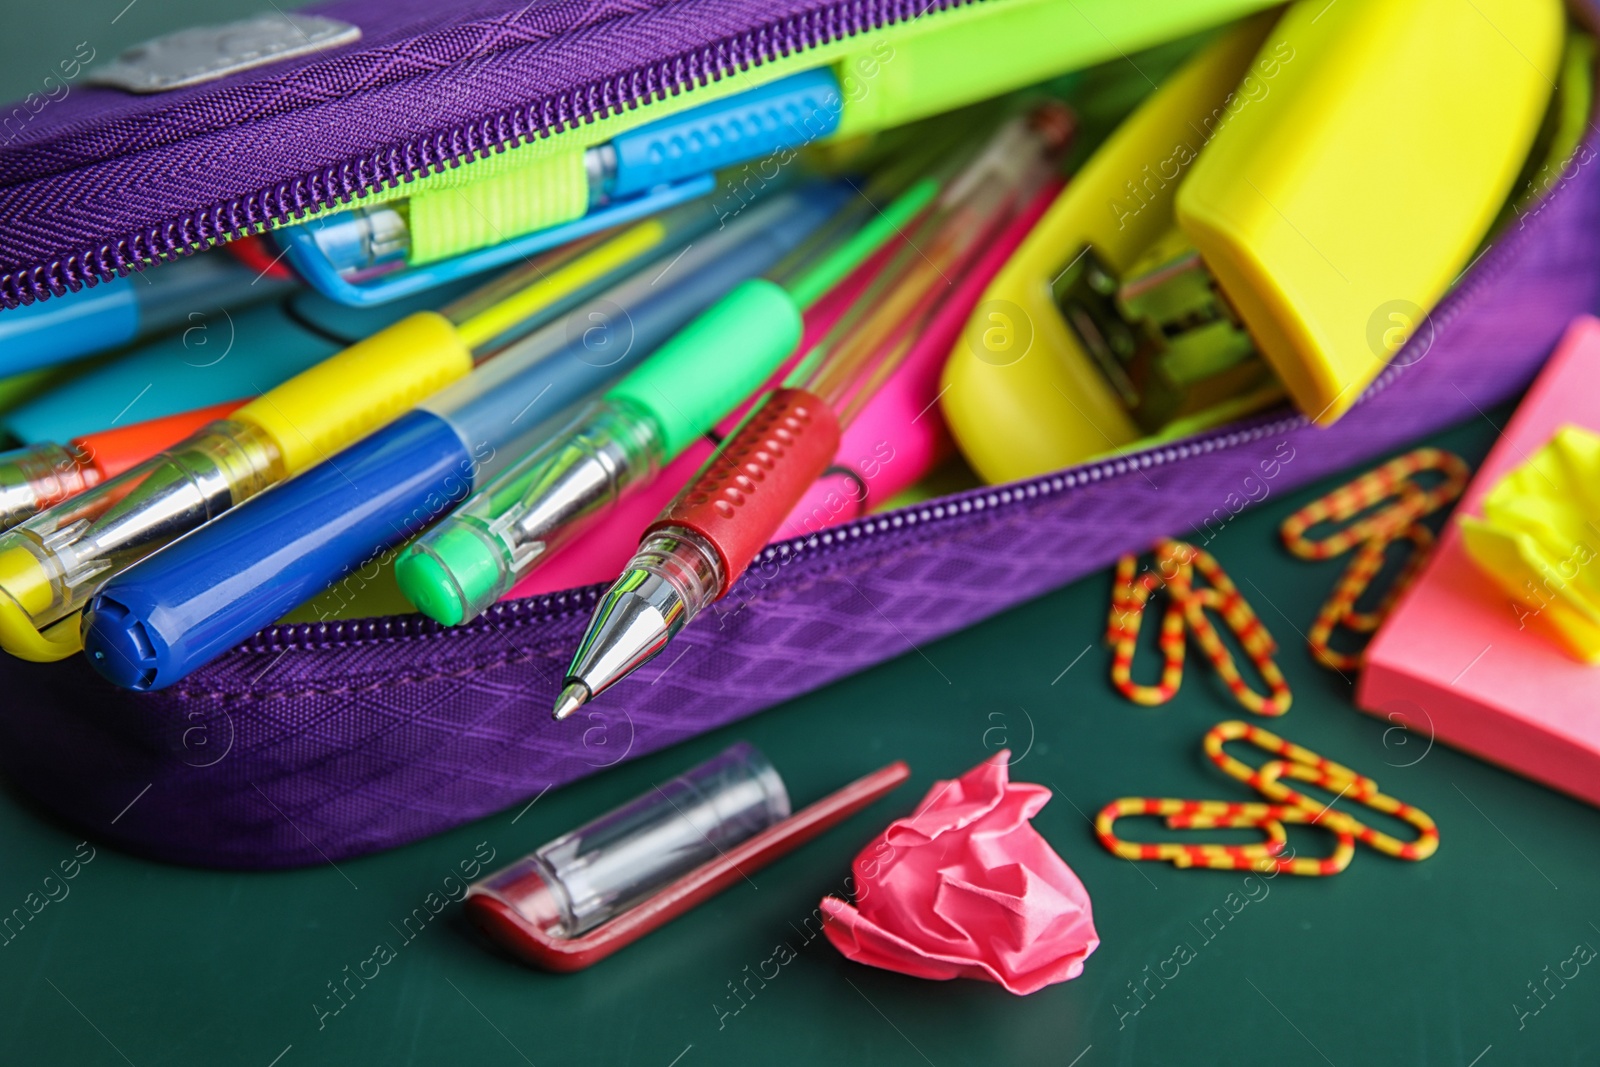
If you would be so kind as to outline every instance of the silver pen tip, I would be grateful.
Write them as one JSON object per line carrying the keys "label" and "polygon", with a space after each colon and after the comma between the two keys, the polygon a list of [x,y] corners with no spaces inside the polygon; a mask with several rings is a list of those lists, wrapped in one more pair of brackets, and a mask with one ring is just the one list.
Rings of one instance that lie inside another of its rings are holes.
{"label": "silver pen tip", "polygon": [[564,687],[555,705],[553,712],[554,719],[558,721],[564,720],[588,701],[591,695],[587,686],[581,682],[571,682]]}

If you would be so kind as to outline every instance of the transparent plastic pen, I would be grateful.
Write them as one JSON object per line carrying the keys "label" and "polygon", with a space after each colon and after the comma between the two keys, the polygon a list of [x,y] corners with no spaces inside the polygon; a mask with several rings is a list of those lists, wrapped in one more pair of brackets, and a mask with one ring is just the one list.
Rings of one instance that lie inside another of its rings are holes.
{"label": "transparent plastic pen", "polygon": [[174,683],[291,609],[396,548],[492,479],[504,462],[526,454],[564,429],[572,411],[617,381],[738,283],[759,276],[836,212],[850,190],[832,182],[769,199],[736,220],[650,265],[504,352],[474,373],[268,494],[245,503],[106,583],[84,609],[82,632],[87,659],[105,676],[132,689],[157,689]]}
{"label": "transparent plastic pen", "polygon": [[1045,105],[1027,118],[1008,121],[950,184],[903,250],[822,342],[724,445],[646,532],[633,561],[601,599],[572,662],[553,714],[560,720],[658,654],[679,631],[730,588],[835,455],[842,427],[906,352],[919,325],[950,284],[1047,177],[1055,157],[1071,137],[1073,120],[1060,105]]}
{"label": "transparent plastic pen", "polygon": [[126,568],[260,492],[339,451],[470,372],[476,364],[500,351],[521,320],[539,317],[618,268],[664,252],[694,226],[708,227],[716,218],[702,207],[697,213],[649,221],[623,231],[553,268],[528,271],[522,285],[487,307],[469,296],[441,312],[417,312],[282,384],[138,466],[36,516],[0,537],[0,647],[23,658],[47,661],[69,656],[82,646],[74,616],[99,587]]}
{"label": "transparent plastic pen", "polygon": [[143,462],[156,453],[179,442],[206,425],[229,415],[244,403],[236,401],[91,434],[81,435],[64,444],[48,440],[0,454],[0,531],[4,531]]}
{"label": "transparent plastic pen", "polygon": [[852,197],[845,225],[833,227],[824,246],[806,249],[797,274],[781,285],[769,277],[744,282],[688,326],[597,402],[574,430],[525,458],[402,554],[396,572],[403,592],[423,613],[450,626],[477,616],[523,577],[603,516],[630,490],[645,483],[765,381],[793,351],[800,338],[802,313],[833,285],[914,220],[935,197],[940,183],[931,178],[916,182],[880,212],[864,197]]}

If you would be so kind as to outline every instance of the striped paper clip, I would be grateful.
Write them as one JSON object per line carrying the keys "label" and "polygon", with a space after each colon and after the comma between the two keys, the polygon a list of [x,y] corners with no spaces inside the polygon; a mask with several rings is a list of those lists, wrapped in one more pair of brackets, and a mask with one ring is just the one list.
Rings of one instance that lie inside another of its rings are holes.
{"label": "striped paper clip", "polygon": [[[1122,556],[1116,567],[1106,638],[1113,649],[1111,680],[1116,689],[1133,702],[1148,706],[1163,705],[1175,696],[1182,682],[1188,633],[1192,636],[1235,700],[1248,711],[1265,716],[1283,715],[1293,700],[1285,678],[1275,662],[1276,643],[1215,558],[1201,548],[1182,542],[1166,539],[1156,546],[1153,568],[1138,573],[1136,555]],[[1164,588],[1169,599],[1161,620],[1158,644],[1164,662],[1158,684],[1137,684],[1132,677],[1133,661],[1146,608],[1157,591]],[[1269,691],[1264,695],[1249,686],[1207,612],[1214,612],[1227,624]],[[1208,584],[1196,587],[1196,572]]]}
{"label": "striped paper clip", "polygon": [[[1298,808],[1285,805],[1145,797],[1123,797],[1109,803],[1096,815],[1095,830],[1102,845],[1114,854],[1129,860],[1166,861],[1179,868],[1195,867],[1230,870],[1276,871],[1301,876],[1327,876],[1345,870],[1354,855],[1354,837],[1348,833],[1330,830],[1336,838],[1335,850],[1325,859],[1282,855],[1288,843],[1284,823],[1314,824],[1314,815]],[[1260,830],[1267,839],[1262,843],[1241,845],[1195,844],[1173,842],[1145,843],[1124,841],[1113,833],[1118,817],[1142,815],[1164,817],[1168,829],[1246,828]]]}
{"label": "striped paper clip", "polygon": [[[1328,600],[1322,605],[1306,637],[1317,661],[1338,671],[1359,669],[1365,653],[1334,651],[1332,637],[1341,626],[1354,633],[1371,635],[1419,573],[1435,538],[1421,519],[1452,504],[1464,490],[1471,470],[1459,456],[1434,448],[1421,448],[1398,457],[1300,509],[1283,522],[1280,532],[1285,545],[1295,555],[1312,561],[1333,558],[1355,549],[1355,554]],[[1410,554],[1393,582],[1369,611],[1356,607],[1384,566],[1391,547],[1409,541]],[[1313,538],[1307,532],[1320,523],[1348,523],[1324,536]],[[1416,477],[1432,470],[1443,477],[1426,488]]]}
{"label": "striped paper clip", "polygon": [[[1424,811],[1382,793],[1374,780],[1249,723],[1232,719],[1217,725],[1204,736],[1203,750],[1220,769],[1259,792],[1266,802],[1237,802],[1148,797],[1122,797],[1108,803],[1095,818],[1096,837],[1108,851],[1127,860],[1164,861],[1180,868],[1271,871],[1311,877],[1337,874],[1349,867],[1357,841],[1398,860],[1419,861],[1430,857],[1440,844],[1437,826]],[[1115,836],[1116,820],[1128,816],[1161,816],[1170,830],[1255,829],[1265,835],[1262,842],[1234,845],[1180,842],[1131,842]],[[1333,834],[1336,846],[1326,858],[1287,855],[1287,824],[1313,826]],[[1412,841],[1401,841],[1332,806],[1346,798],[1410,824],[1418,833]],[[1254,769],[1226,752],[1223,746],[1230,741],[1246,741],[1277,757]],[[1283,784],[1283,778],[1307,782],[1335,795],[1325,804]]]}
{"label": "striped paper clip", "polygon": [[[1251,786],[1270,801],[1313,813],[1312,823],[1346,834],[1386,855],[1410,861],[1425,860],[1437,850],[1440,836],[1434,820],[1421,810],[1382,793],[1376,781],[1251,724],[1235,720],[1218,724],[1204,736],[1204,749],[1211,760],[1227,774]],[[1413,841],[1404,841],[1369,827],[1355,817],[1334,808],[1333,803],[1345,798],[1409,824],[1418,832]],[[1226,752],[1223,745],[1232,740],[1244,740],[1279,758],[1254,769]],[[1335,794],[1334,799],[1324,804],[1282,784],[1283,777],[1303,781]]]}

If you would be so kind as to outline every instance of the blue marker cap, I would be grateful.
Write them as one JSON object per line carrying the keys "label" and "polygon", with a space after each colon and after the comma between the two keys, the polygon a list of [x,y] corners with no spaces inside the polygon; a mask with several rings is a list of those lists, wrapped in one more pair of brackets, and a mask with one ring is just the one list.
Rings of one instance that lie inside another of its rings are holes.
{"label": "blue marker cap", "polygon": [[[389,542],[415,533],[470,491],[474,459],[448,421],[426,411],[415,411],[340,453],[334,462],[322,464],[235,509],[126,571],[87,603],[81,622],[85,653],[94,669],[116,684],[139,692],[165,688],[343,577],[365,584],[356,569],[382,552]],[[226,593],[217,588],[222,573],[232,578]],[[285,551],[261,552],[266,544]],[[454,495],[439,487],[456,485]]]}
{"label": "blue marker cap", "polygon": [[139,620],[140,613],[113,599],[98,596],[91,604],[101,624],[91,627],[87,613],[83,621],[84,653],[99,673],[120,687],[141,692],[151,689],[167,652],[163,644],[160,654],[150,632]]}

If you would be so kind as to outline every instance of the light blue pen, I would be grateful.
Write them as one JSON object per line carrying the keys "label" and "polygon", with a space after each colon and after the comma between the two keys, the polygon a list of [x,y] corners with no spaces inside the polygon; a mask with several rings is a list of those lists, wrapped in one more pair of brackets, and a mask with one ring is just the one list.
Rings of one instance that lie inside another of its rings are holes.
{"label": "light blue pen", "polygon": [[154,264],[146,270],[100,282],[95,285],[16,308],[0,310],[0,377],[75,360],[188,324],[193,316],[202,319],[223,307],[238,311],[248,304],[279,295],[295,285],[292,280],[262,274],[221,250]]}

